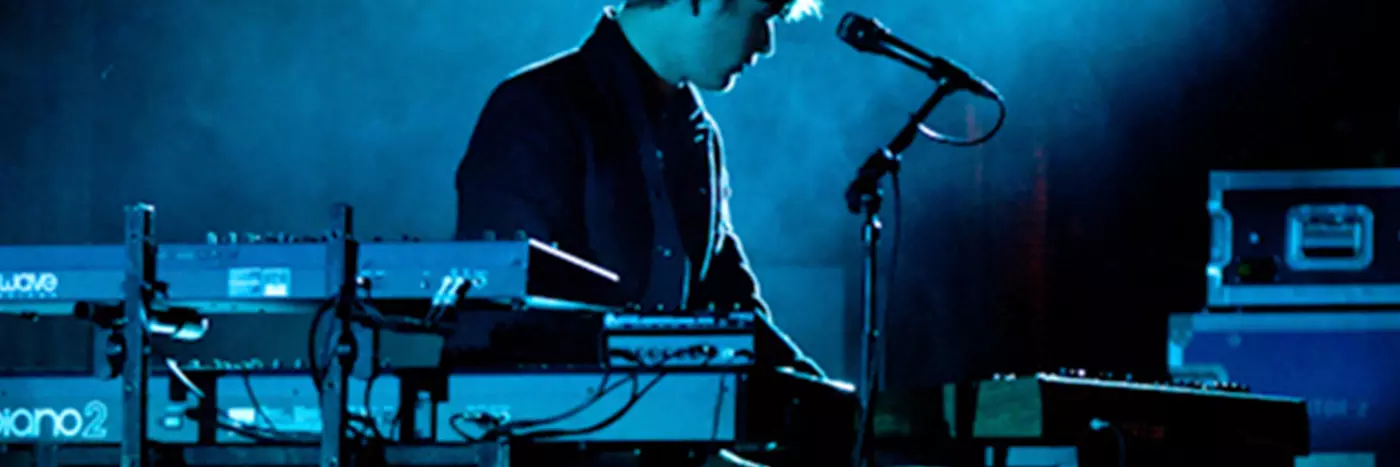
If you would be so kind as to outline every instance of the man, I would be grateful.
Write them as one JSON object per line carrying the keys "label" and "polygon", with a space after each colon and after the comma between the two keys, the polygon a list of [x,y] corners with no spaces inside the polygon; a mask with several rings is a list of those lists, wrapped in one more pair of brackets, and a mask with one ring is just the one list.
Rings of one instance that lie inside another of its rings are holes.
{"label": "man", "polygon": [[[776,20],[794,20],[817,13],[817,0],[628,0],[620,9],[606,9],[592,34],[578,48],[519,71],[496,88],[482,112],[457,173],[459,204],[457,239],[480,239],[483,232],[522,232],[619,273],[620,286],[594,301],[643,309],[681,312],[714,306],[759,311],[766,319],[768,311],[731,221],[728,206],[730,192],[718,130],[695,90],[727,91],[745,69],[773,51],[773,30]],[[776,366],[789,366],[821,378],[821,371],[767,321],[778,350],[760,355],[760,361]]]}

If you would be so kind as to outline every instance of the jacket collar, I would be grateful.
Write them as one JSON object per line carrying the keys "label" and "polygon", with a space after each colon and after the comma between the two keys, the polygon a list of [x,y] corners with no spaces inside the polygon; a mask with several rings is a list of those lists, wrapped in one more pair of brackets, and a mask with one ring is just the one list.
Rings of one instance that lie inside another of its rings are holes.
{"label": "jacket collar", "polygon": [[622,31],[617,20],[617,9],[606,6],[592,33],[585,41],[580,49],[583,55],[600,66],[597,70],[607,85],[639,101],[652,119],[666,109],[683,109],[687,113],[695,112],[701,105],[698,93],[690,83],[680,85],[684,88],[667,96],[660,78],[638,53]]}

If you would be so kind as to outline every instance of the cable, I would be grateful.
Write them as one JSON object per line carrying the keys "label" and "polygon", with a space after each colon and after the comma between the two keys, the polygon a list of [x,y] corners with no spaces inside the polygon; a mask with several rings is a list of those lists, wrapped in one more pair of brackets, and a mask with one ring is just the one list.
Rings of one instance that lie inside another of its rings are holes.
{"label": "cable", "polygon": [[544,430],[522,434],[521,437],[533,440],[582,435],[596,432],[606,428],[615,423],[628,413],[643,396],[653,388],[668,373],[661,371],[644,386],[637,388],[637,376],[635,372],[629,379],[633,384],[633,391],[627,402],[611,415],[603,420],[584,428],[565,430]]}
{"label": "cable", "polygon": [[720,428],[723,413],[724,397],[728,391],[728,381],[722,377],[718,379],[719,388],[716,394],[716,399],[712,415],[712,420],[711,439],[717,439],[719,435],[719,426]]}
{"label": "cable", "polygon": [[997,104],[998,112],[998,117],[993,127],[987,132],[981,136],[976,138],[955,138],[944,135],[921,123],[917,124],[918,131],[928,138],[940,143],[958,147],[976,146],[986,142],[999,132],[1002,127],[1007,116],[1007,110],[1004,102],[1000,99],[990,99]]}
{"label": "cable", "polygon": [[[631,392],[626,403],[621,408],[599,422],[584,428],[564,430],[541,430],[516,434],[518,438],[523,439],[536,440],[591,433],[598,431],[610,426],[626,414],[640,397],[646,393],[650,386],[639,386],[639,374],[633,373],[623,381],[631,383]],[[657,375],[652,382],[653,385],[661,375]]]}
{"label": "cable", "polygon": [[[329,313],[339,306],[339,296],[328,300],[313,314],[308,337],[308,365],[318,393],[322,390],[325,376],[321,362],[332,358],[338,334],[335,326],[330,326],[325,339],[326,349],[317,349],[318,332],[328,315],[334,324],[338,317]],[[436,323],[407,317],[390,317],[385,315],[370,303],[363,299],[357,299],[352,302],[352,320],[361,319],[369,322],[377,331],[382,329],[416,332],[428,329],[434,329]],[[355,356],[352,348],[352,361]]]}
{"label": "cable", "polygon": [[[893,225],[888,269],[886,279],[885,296],[881,303],[881,307],[878,324],[882,334],[886,328],[889,304],[897,283],[899,252],[902,236],[902,198],[899,172],[894,172],[890,174],[892,190],[893,212],[890,218]],[[886,361],[885,357],[886,341],[882,339],[876,356],[878,365],[876,369],[879,373],[878,381],[883,381],[883,372]]]}
{"label": "cable", "polygon": [[[309,331],[308,344],[308,365],[315,389],[317,394],[322,394],[326,376],[322,362],[337,357],[334,353],[340,336],[337,329],[338,317],[330,313],[341,304],[338,296],[326,301],[313,315]],[[375,439],[384,442],[391,442],[389,438],[385,437],[372,413],[370,402],[373,382],[378,376],[376,368],[371,367],[371,374],[366,383],[364,414],[346,411],[347,420],[356,421],[368,428]],[[371,322],[393,326],[393,322],[387,319],[376,308],[362,300],[357,299],[352,302],[352,312],[359,312]],[[321,326],[330,317],[330,323],[324,339],[319,339]],[[358,346],[352,345],[348,356],[351,361],[357,359]],[[357,436],[368,437],[365,433],[354,427],[349,428]],[[323,340],[326,348],[318,348],[317,344],[318,340]],[[348,368],[343,371],[352,371]]]}
{"label": "cable", "polygon": [[[241,426],[243,422],[229,419],[228,416],[216,410],[214,423],[219,428],[247,437],[256,441],[273,442],[293,441],[298,439],[293,434],[285,433],[278,429],[255,394],[251,383],[250,374],[244,371],[241,375],[247,395],[254,410],[255,418],[252,427]],[[202,404],[208,399],[207,394],[193,382],[174,359],[168,357],[163,360],[167,368],[181,385]],[[188,418],[199,421],[200,415],[187,411],[184,415]],[[258,426],[257,421],[259,417],[266,424],[266,428]]]}
{"label": "cable", "polygon": [[[606,353],[609,358],[614,356],[628,360],[637,365],[629,371],[626,379],[595,394],[588,402],[563,416],[548,417],[546,423],[556,423],[581,413],[583,409],[591,406],[625,382],[630,382],[632,387],[627,402],[610,416],[599,422],[584,428],[568,430],[543,430],[519,434],[522,438],[535,440],[593,433],[606,428],[619,420],[665,375],[665,371],[659,372],[647,385],[639,387],[639,374],[650,367],[661,367],[670,359],[683,353],[681,352],[667,353],[656,364],[650,365],[643,363],[641,358],[633,352],[614,349]],[[539,426],[545,423],[535,423],[527,426]]]}
{"label": "cable", "polygon": [[[294,434],[275,432],[268,433],[256,425],[251,427],[244,426],[243,422],[231,419],[222,413],[216,410],[213,422],[217,428],[237,434],[256,441],[275,443],[284,442],[305,442],[310,441],[311,437],[299,437]],[[173,359],[167,358],[165,362],[168,368],[179,382],[197,399],[199,407],[207,401],[207,394],[188,378]],[[192,420],[204,422],[197,407],[189,407],[182,415]],[[258,406],[256,410],[262,410]],[[217,401],[212,402],[217,405]],[[250,391],[250,399],[252,395]]]}
{"label": "cable", "polygon": [[[390,441],[390,438],[386,437],[379,427],[378,419],[374,416],[374,412],[372,408],[372,391],[374,383],[380,374],[378,368],[372,367],[371,372],[365,384],[365,389],[363,399],[364,417],[366,418],[362,422],[367,424],[376,438],[383,441]],[[395,427],[391,426],[391,435],[394,428]]]}
{"label": "cable", "polygon": [[194,384],[180,368],[177,362],[174,359],[166,357],[164,361],[168,369],[187,390],[199,399],[204,399],[206,396],[204,392]]}
{"label": "cable", "polygon": [[1117,453],[1118,459],[1117,463],[1118,467],[1126,467],[1126,444],[1124,436],[1120,429],[1111,423],[1101,419],[1095,418],[1090,420],[1090,428],[1094,431],[1102,431],[1107,428],[1115,437],[1117,444]]}
{"label": "cable", "polygon": [[470,443],[503,436],[511,433],[518,429],[527,428],[560,422],[577,415],[625,383],[631,381],[635,384],[635,379],[625,379],[610,385],[609,382],[612,372],[604,373],[598,389],[593,395],[580,404],[562,413],[541,419],[527,420],[515,422],[502,422],[491,427],[482,437],[473,437],[457,427],[457,423],[467,421],[476,421],[479,425],[483,423],[482,417],[475,417],[477,420],[469,420],[466,414],[460,413],[455,414],[449,418],[449,426]]}
{"label": "cable", "polygon": [[[613,372],[605,372],[597,390],[594,394],[579,405],[560,414],[540,419],[526,420],[511,422],[491,419],[486,413],[470,418],[464,413],[456,413],[449,417],[449,427],[470,444],[487,440],[492,440],[505,436],[517,436],[515,430],[556,423],[577,415],[625,383],[632,382],[634,387],[633,392],[636,392],[636,375],[634,370],[627,378],[612,384],[607,384]],[[485,433],[479,437],[471,435],[457,425],[460,423],[472,421],[479,425],[490,425]]]}
{"label": "cable", "polygon": [[[363,401],[364,418],[361,422],[367,424],[375,438],[386,443],[393,441],[386,437],[379,427],[379,421],[375,416],[372,404],[372,391],[375,382],[380,375],[378,365],[372,363],[369,367],[370,374],[366,380]],[[353,308],[360,311],[377,323],[388,323],[387,319],[378,309],[368,302],[372,297],[370,289],[364,289],[364,300],[356,300]],[[396,429],[399,409],[395,416],[395,426],[390,427],[391,432]],[[372,330],[376,342],[379,335],[379,329]]]}
{"label": "cable", "polygon": [[[653,367],[661,367],[672,358],[687,355],[707,357],[702,364],[708,364],[716,355],[715,349],[708,346],[695,346],[669,352],[656,362],[649,365],[634,353],[615,350],[608,355],[624,358],[636,364],[626,379],[609,384],[612,372],[605,372],[598,391],[582,403],[562,413],[541,419],[509,421],[503,417],[480,414],[470,417],[464,413],[453,414],[448,420],[449,427],[470,444],[505,437],[539,439],[591,433],[604,429],[623,417],[631,408],[665,376],[666,372],[662,371],[644,385],[639,386],[638,373]],[[558,423],[581,413],[613,391],[630,382],[633,386],[627,402],[615,413],[595,425],[573,430],[544,430],[522,433],[517,430]],[[331,299],[321,306],[313,316],[309,332],[308,352],[309,366],[316,389],[320,394],[325,378],[323,360],[336,357],[327,351],[334,350],[336,338],[336,326],[332,325],[324,341],[329,350],[316,345],[329,312],[341,304],[338,299]],[[351,419],[357,419],[368,426],[376,439],[387,441],[369,409],[373,384],[378,375],[377,369],[372,369],[364,395],[366,414],[348,414]],[[356,300],[351,307],[376,324],[391,324],[387,318],[362,300]],[[471,435],[459,425],[470,421],[487,428],[486,433],[478,437]],[[398,416],[391,430],[398,430]],[[332,323],[338,318],[331,316]]]}
{"label": "cable", "polygon": [[[627,402],[611,416],[593,425],[581,429],[544,431],[528,433],[524,435],[530,439],[535,439],[578,435],[596,432],[606,428],[619,420],[629,412],[641,398],[659,383],[662,378],[669,373],[664,370],[666,362],[673,358],[686,356],[693,357],[705,357],[699,366],[708,366],[718,355],[717,349],[707,345],[698,345],[671,351],[663,355],[657,362],[648,364],[633,352],[623,351],[617,348],[608,353],[612,356],[617,356],[634,362],[637,366],[631,373],[629,378],[633,383],[633,392]],[[662,369],[645,385],[639,389],[636,385],[638,373],[649,369]]]}
{"label": "cable", "polygon": [[274,432],[279,432],[271,418],[266,412],[256,396],[252,384],[250,374],[244,370],[241,375],[247,395],[254,408],[256,416],[262,418],[266,424],[268,429]]}
{"label": "cable", "polygon": [[312,317],[308,339],[308,365],[313,382],[317,393],[320,394],[322,390],[323,376],[320,369],[320,362],[323,355],[316,345],[321,322],[329,311],[335,308],[339,305],[339,298],[336,297],[329,300],[316,310]]}
{"label": "cable", "polygon": [[[494,440],[503,437],[521,440],[537,440],[593,433],[605,429],[623,418],[668,372],[662,370],[657,372],[656,376],[644,384],[639,384],[640,373],[651,369],[664,368],[665,363],[673,358],[684,356],[701,356],[706,358],[700,365],[708,365],[718,354],[713,347],[701,345],[689,347],[668,352],[654,363],[646,363],[636,353],[613,348],[604,356],[614,356],[628,360],[637,366],[628,371],[628,377],[608,385],[612,372],[606,371],[598,390],[581,404],[562,413],[544,418],[510,422],[501,422],[499,417],[492,418],[483,414],[471,417],[464,413],[458,413],[449,417],[449,428],[471,443]],[[631,382],[631,392],[623,406],[602,420],[587,427],[563,430],[542,430],[526,432],[517,432],[522,429],[559,423],[578,415],[623,385]],[[479,425],[489,425],[486,433],[480,436],[472,436],[457,425],[464,422],[474,422]]]}
{"label": "cable", "polygon": [[[265,434],[259,434],[255,432],[264,429],[257,426],[257,418],[261,418],[266,425],[266,430],[270,431],[276,438],[284,437],[288,434],[280,432],[257,398],[252,387],[250,376],[247,372],[242,372],[242,377],[247,395],[254,409],[255,415],[254,425],[251,429],[236,425],[242,422],[226,423],[216,419],[216,423],[221,427],[254,439],[268,438]],[[207,398],[206,393],[196,385],[179,367],[178,363],[173,358],[165,358],[164,362],[167,368],[186,389],[192,395],[202,404]],[[216,417],[227,417],[220,412],[216,412]],[[254,432],[250,436],[249,432]]]}

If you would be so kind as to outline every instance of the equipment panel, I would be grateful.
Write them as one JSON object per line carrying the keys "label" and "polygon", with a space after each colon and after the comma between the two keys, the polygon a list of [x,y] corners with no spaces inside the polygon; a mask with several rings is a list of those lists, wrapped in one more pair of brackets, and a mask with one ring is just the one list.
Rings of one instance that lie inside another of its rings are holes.
{"label": "equipment panel", "polygon": [[1207,206],[1211,219],[1211,248],[1207,271],[1207,306],[1213,308],[1246,308],[1336,306],[1367,306],[1400,304],[1400,214],[1400,169],[1352,170],[1235,172],[1211,172]]}

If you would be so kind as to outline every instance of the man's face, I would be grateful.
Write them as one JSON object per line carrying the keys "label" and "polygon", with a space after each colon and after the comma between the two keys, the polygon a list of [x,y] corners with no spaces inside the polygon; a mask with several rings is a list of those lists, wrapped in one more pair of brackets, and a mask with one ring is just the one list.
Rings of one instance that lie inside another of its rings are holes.
{"label": "man's face", "polygon": [[728,91],[744,68],[757,62],[759,56],[771,55],[774,49],[774,25],[778,12],[768,3],[761,0],[700,0],[700,10],[690,32],[693,46],[691,56],[686,60],[688,69],[686,75],[695,86],[701,89],[713,91]]}

